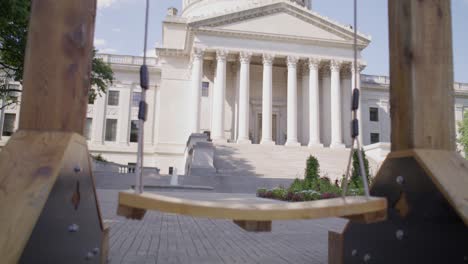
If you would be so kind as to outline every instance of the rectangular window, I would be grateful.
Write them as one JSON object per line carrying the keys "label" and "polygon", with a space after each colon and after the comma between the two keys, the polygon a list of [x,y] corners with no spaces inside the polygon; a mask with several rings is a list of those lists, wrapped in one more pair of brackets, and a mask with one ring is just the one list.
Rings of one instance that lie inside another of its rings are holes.
{"label": "rectangular window", "polygon": [[86,118],[86,122],[85,127],[84,135],[88,141],[89,140],[91,139],[92,122],[92,118]]}
{"label": "rectangular window", "polygon": [[119,104],[119,91],[108,91],[108,105],[111,106],[118,106]]}
{"label": "rectangular window", "polygon": [[138,107],[141,100],[141,97],[142,93],[140,92],[133,92],[132,99],[132,107]]}
{"label": "rectangular window", "polygon": [[106,125],[105,140],[108,141],[116,141],[117,129],[117,119],[106,119]]}
{"label": "rectangular window", "polygon": [[131,123],[130,140],[130,142],[138,142],[138,120],[132,120]]}
{"label": "rectangular window", "polygon": [[209,97],[209,82],[202,82],[202,97]]}
{"label": "rectangular window", "polygon": [[379,109],[374,107],[370,107],[369,109],[370,121],[377,122],[379,121]]}
{"label": "rectangular window", "polygon": [[5,113],[4,118],[3,128],[2,135],[5,136],[10,136],[12,135],[14,131],[14,127],[16,116],[16,114]]}
{"label": "rectangular window", "polygon": [[378,133],[372,133],[371,132],[370,137],[371,144],[379,143],[380,141],[380,134]]}

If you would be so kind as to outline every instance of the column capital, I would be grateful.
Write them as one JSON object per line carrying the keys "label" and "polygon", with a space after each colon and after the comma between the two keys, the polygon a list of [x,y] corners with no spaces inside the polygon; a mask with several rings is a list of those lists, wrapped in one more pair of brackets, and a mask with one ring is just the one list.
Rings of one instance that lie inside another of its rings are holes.
{"label": "column capital", "polygon": [[331,71],[340,71],[341,66],[343,62],[339,60],[331,60],[330,63],[330,67]]}
{"label": "column capital", "polygon": [[216,57],[218,61],[226,61],[227,55],[228,55],[228,51],[226,50],[216,50]]}
{"label": "column capital", "polygon": [[193,48],[192,53],[192,57],[195,59],[202,59],[204,54],[204,49],[200,48]]}
{"label": "column capital", "polygon": [[317,70],[318,69],[321,62],[321,59],[317,58],[314,58],[312,57],[308,59],[308,63],[309,69],[313,69]]}
{"label": "column capital", "polygon": [[[363,63],[359,62],[357,63],[358,67],[358,71],[360,72],[363,71],[366,67],[367,66]],[[351,62],[351,72],[354,73],[355,71],[355,69],[354,62]]]}
{"label": "column capital", "polygon": [[287,56],[287,64],[288,68],[296,68],[298,60],[299,60],[299,57],[295,56]]}
{"label": "column capital", "polygon": [[266,65],[271,66],[275,57],[275,55],[274,54],[270,54],[264,53],[263,56],[263,64]]}
{"label": "column capital", "polygon": [[252,56],[252,52],[247,52],[243,51],[245,52],[240,52],[239,57],[241,63],[245,63],[246,64],[250,63],[251,58]]}

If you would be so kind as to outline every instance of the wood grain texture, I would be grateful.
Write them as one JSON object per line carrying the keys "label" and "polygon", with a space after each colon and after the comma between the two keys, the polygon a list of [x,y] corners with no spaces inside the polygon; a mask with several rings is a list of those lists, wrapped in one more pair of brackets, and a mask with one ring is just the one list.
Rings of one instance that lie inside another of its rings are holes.
{"label": "wood grain texture", "polygon": [[394,0],[388,1],[389,9],[390,71],[391,84],[390,96],[392,127],[392,151],[397,151],[415,148],[427,148],[432,149],[455,150],[455,133],[453,100],[453,70],[452,37],[450,1],[442,0],[423,1],[419,0]]}
{"label": "wood grain texture", "polygon": [[459,154],[454,151],[437,150],[427,149],[413,149],[411,150],[393,152],[388,155],[387,159],[395,159],[405,157],[414,157],[427,174],[430,176],[433,182],[448,201],[457,212],[466,224],[468,225],[468,161]]}
{"label": "wood grain texture", "polygon": [[32,1],[28,40],[25,55],[25,63],[23,81],[23,92],[20,113],[19,129],[26,129],[48,131],[67,131],[83,134],[88,100],[88,92],[90,85],[90,78],[95,17],[96,11],[96,0],[65,1],[45,0]]}
{"label": "wood grain texture", "polygon": [[110,243],[110,227],[109,223],[104,222],[103,225],[103,238],[101,246],[101,253],[100,258],[101,256],[100,262],[101,264],[105,264],[109,263]]}
{"label": "wood grain texture", "polygon": [[[373,197],[369,198],[357,196],[353,197],[339,198],[306,202],[290,203],[272,203],[264,202],[260,199],[256,200],[250,199],[242,200],[238,199],[234,202],[212,201],[218,198],[210,199],[207,193],[205,200],[192,200],[176,197],[171,197],[169,193],[165,195],[151,193],[135,194],[132,190],[119,193],[119,205],[129,207],[148,210],[154,210],[164,212],[200,217],[240,220],[261,221],[282,220],[311,219],[333,217],[340,217],[363,214],[385,210],[387,207],[387,202],[385,198],[379,198]],[[229,199],[229,194],[223,194],[228,201]]]}
{"label": "wood grain texture", "polygon": [[328,234],[328,263],[331,264],[343,264],[344,262],[344,239],[343,232],[339,232],[329,231]]}
{"label": "wood grain texture", "polygon": [[444,151],[420,149],[415,149],[415,156],[416,159],[425,171],[432,179],[439,190],[445,197],[457,212],[467,226],[468,226],[468,161],[455,152],[449,151]]}
{"label": "wood grain texture", "polygon": [[71,151],[70,146],[72,141],[80,141],[86,145],[86,140],[76,134],[57,132],[53,133],[30,131],[17,131],[0,153],[0,235],[0,254],[4,263],[16,263],[21,255],[23,249],[28,241],[35,224],[41,213],[45,203],[63,165],[66,153]]}

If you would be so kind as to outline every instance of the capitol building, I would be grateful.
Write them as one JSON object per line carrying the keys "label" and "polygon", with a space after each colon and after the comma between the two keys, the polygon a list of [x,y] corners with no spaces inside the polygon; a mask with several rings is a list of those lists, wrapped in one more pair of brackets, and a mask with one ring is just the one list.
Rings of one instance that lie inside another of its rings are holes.
{"label": "capitol building", "polygon": [[[214,144],[259,145],[278,145],[283,148],[344,149],[350,146],[351,94],[355,77],[360,85],[361,94],[360,123],[361,139],[371,158],[389,150],[390,130],[389,77],[360,74],[367,64],[361,53],[371,42],[371,36],[358,33],[358,72],[354,72],[354,30],[348,25],[344,25],[315,13],[311,0],[183,0],[182,10],[169,9],[162,25],[162,45],[156,49],[157,58],[148,58],[151,86],[147,93],[147,101],[149,106],[144,138],[145,150],[145,167],[159,167],[165,174],[171,165],[184,174],[187,140],[192,133],[208,133]],[[136,163],[138,105],[141,95],[139,84],[139,67],[142,63],[142,57],[105,54],[97,54],[99,58],[110,64],[115,74],[115,81],[107,93],[88,106],[85,134],[92,154],[100,154],[107,160],[122,164]],[[4,110],[0,145],[3,146],[17,126],[20,105],[11,105]],[[456,120],[461,120],[464,110],[468,108],[468,84],[454,83],[455,101],[454,109]]]}

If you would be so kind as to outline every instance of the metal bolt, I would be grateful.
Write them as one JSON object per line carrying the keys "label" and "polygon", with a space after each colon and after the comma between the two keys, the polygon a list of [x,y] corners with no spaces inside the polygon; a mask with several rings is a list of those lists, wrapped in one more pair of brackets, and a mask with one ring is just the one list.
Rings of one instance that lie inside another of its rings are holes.
{"label": "metal bolt", "polygon": [[355,249],[353,249],[351,254],[352,254],[353,257],[357,255],[357,250]]}
{"label": "metal bolt", "polygon": [[93,249],[93,254],[95,255],[99,254],[100,250],[97,246],[96,248]]}
{"label": "metal bolt", "polygon": [[401,185],[403,184],[405,179],[404,178],[403,176],[399,176],[396,178],[396,182]]}
{"label": "metal bolt", "polygon": [[68,231],[71,232],[78,232],[79,230],[79,225],[75,224],[72,224],[68,226]]}
{"label": "metal bolt", "polygon": [[398,240],[402,240],[404,236],[404,231],[402,230],[397,230],[396,235],[396,237]]}
{"label": "metal bolt", "polygon": [[87,252],[86,256],[85,257],[86,260],[91,260],[94,256],[95,255],[91,252]]}
{"label": "metal bolt", "polygon": [[81,172],[81,167],[79,167],[78,165],[74,167],[74,172],[77,173]]}
{"label": "metal bolt", "polygon": [[368,262],[371,258],[370,254],[365,254],[364,258],[364,262]]}

